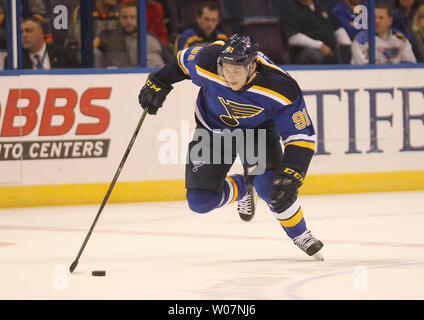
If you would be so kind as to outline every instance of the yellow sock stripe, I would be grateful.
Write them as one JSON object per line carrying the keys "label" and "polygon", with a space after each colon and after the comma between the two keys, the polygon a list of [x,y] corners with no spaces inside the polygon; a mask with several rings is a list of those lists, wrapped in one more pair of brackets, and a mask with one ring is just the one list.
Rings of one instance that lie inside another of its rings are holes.
{"label": "yellow sock stripe", "polygon": [[236,183],[232,177],[231,176],[227,176],[227,178],[232,184],[234,189],[232,201],[231,199],[230,203],[232,203],[237,199],[238,193],[238,188]]}
{"label": "yellow sock stripe", "polygon": [[301,220],[303,217],[303,212],[301,208],[300,207],[296,214],[294,214],[291,218],[284,220],[279,220],[281,225],[284,227],[293,227],[297,225]]}
{"label": "yellow sock stripe", "polygon": [[297,146],[311,149],[315,151],[315,143],[311,142],[303,141],[292,141],[294,142],[289,142],[285,144],[285,147],[289,145],[293,145]]}

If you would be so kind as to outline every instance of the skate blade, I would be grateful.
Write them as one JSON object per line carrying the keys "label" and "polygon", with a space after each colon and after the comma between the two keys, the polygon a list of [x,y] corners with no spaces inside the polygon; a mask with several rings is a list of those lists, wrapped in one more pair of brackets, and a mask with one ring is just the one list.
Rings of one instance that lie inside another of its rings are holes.
{"label": "skate blade", "polygon": [[324,261],[324,258],[320,252],[315,253],[312,257],[316,260],[319,261]]}

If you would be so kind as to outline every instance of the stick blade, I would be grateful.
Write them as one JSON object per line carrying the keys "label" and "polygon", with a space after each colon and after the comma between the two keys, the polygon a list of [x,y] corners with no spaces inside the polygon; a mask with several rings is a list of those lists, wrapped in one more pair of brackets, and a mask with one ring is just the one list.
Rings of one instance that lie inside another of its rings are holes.
{"label": "stick blade", "polygon": [[71,273],[74,271],[78,264],[78,260],[75,260],[71,265],[69,269]]}

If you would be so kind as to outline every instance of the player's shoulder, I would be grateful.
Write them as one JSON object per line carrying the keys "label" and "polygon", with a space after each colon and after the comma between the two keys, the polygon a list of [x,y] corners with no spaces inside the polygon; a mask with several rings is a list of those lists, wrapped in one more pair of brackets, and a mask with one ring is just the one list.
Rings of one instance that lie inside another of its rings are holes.
{"label": "player's shoulder", "polygon": [[286,99],[282,99],[288,104],[294,102],[300,95],[301,91],[295,79],[291,77],[288,73],[278,66],[274,64],[269,62],[269,60],[265,60],[259,56],[258,59],[258,67],[260,74],[256,83],[256,86],[262,88],[263,92],[267,92],[271,93],[275,95],[284,97]]}
{"label": "player's shoulder", "polygon": [[215,41],[215,42],[200,49],[196,65],[202,68],[203,69],[216,73],[217,67],[217,59],[224,45],[224,41]]}
{"label": "player's shoulder", "polygon": [[216,38],[219,42],[219,40],[225,41],[229,39],[228,38],[226,34],[220,30],[217,29],[216,32]]}

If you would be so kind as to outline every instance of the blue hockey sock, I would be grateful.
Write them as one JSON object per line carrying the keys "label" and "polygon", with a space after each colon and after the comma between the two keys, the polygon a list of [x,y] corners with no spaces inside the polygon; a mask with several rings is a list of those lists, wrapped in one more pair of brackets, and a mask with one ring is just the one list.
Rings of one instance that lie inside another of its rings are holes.
{"label": "blue hockey sock", "polygon": [[[293,205],[283,212],[279,213],[275,212],[270,206],[270,209],[275,217],[280,223],[282,227],[286,233],[291,239],[303,233],[306,229],[306,224],[301,207],[297,200],[293,204]],[[268,205],[270,205],[271,199],[272,186],[272,182],[274,175],[274,170],[268,170],[263,174],[255,177],[253,183],[258,194]]]}
{"label": "blue hockey sock", "polygon": [[227,176],[225,180],[224,189],[222,193],[222,200],[218,207],[221,207],[228,204],[232,203],[241,199],[245,196],[247,192],[247,188],[243,176],[239,174],[234,174],[236,175]]}

